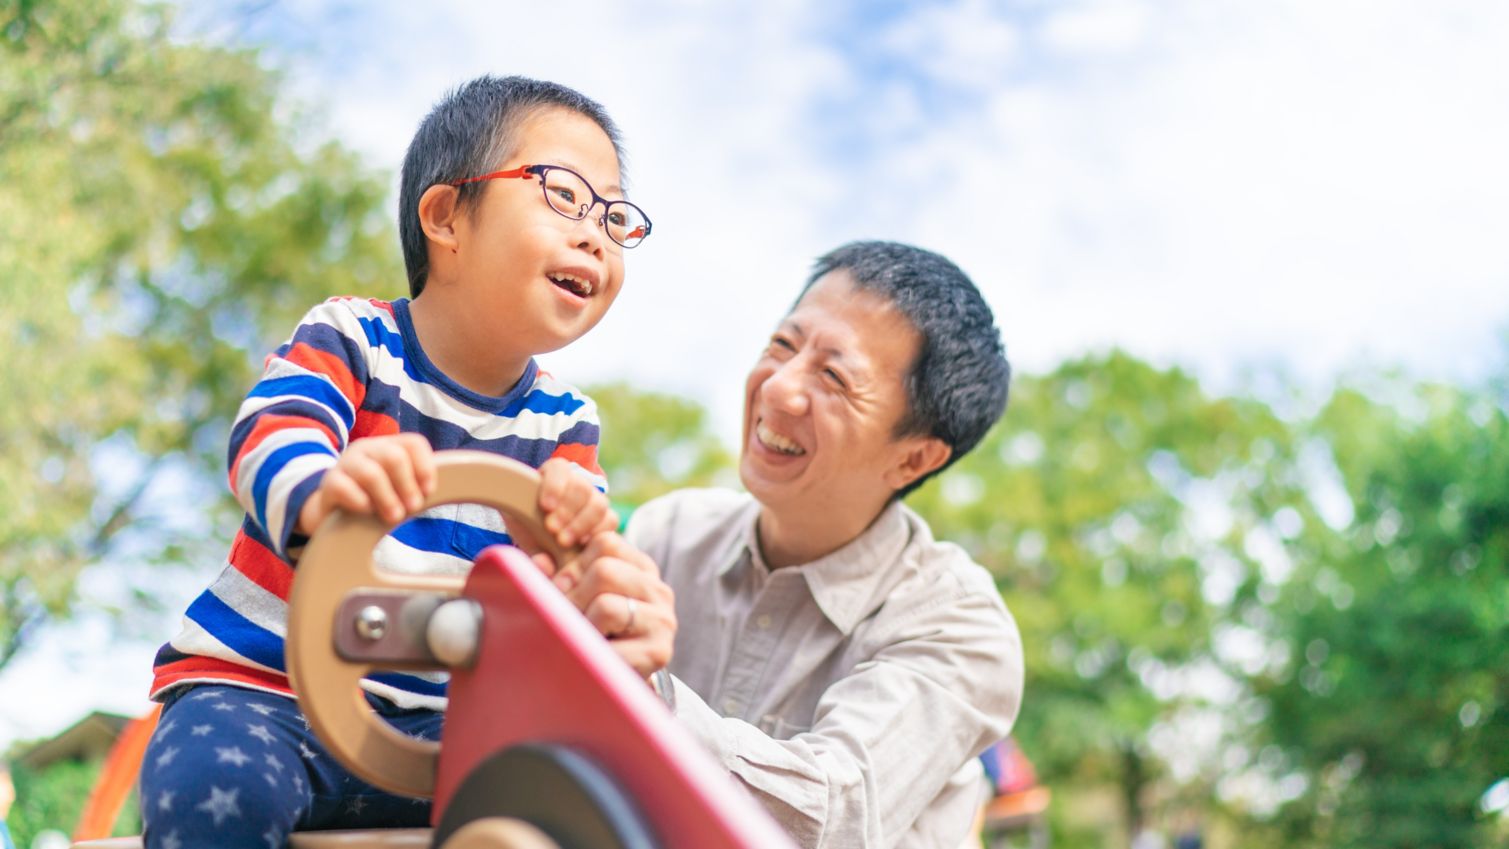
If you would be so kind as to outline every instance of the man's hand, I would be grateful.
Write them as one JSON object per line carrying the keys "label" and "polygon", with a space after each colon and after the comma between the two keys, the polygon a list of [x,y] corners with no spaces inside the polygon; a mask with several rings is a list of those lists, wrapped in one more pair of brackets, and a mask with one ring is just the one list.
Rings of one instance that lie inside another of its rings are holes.
{"label": "man's hand", "polygon": [[554,458],[547,461],[538,469],[542,479],[538,497],[538,504],[543,514],[546,531],[554,536],[558,544],[564,548],[585,544],[598,534],[617,529],[618,518],[611,509],[607,497],[579,472],[574,464],[564,459]]}
{"label": "man's hand", "polygon": [[306,535],[311,534],[331,511],[338,508],[356,514],[375,514],[385,522],[396,523],[421,508],[425,500],[435,489],[437,477],[433,449],[424,437],[412,433],[361,438],[351,442],[333,467],[326,472],[319,488],[307,499],[300,512],[296,531]]}
{"label": "man's hand", "polygon": [[596,628],[607,637],[611,647],[645,679],[670,662],[677,625],[673,590],[660,579],[657,566],[647,555],[634,548],[614,531],[597,534],[588,544],[579,560],[582,570],[580,576],[564,573],[557,574],[549,555],[535,555],[535,561]]}

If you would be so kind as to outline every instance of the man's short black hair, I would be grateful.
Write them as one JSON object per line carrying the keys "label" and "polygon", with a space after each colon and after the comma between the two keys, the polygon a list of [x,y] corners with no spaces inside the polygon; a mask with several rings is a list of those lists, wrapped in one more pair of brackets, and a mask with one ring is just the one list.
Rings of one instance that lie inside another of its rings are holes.
{"label": "man's short black hair", "polygon": [[894,305],[910,322],[921,338],[919,353],[905,381],[908,411],[897,424],[895,436],[929,435],[938,438],[951,448],[951,456],[943,466],[899,491],[895,497],[901,498],[972,450],[1006,410],[1011,369],[991,310],[972,281],[953,263],[941,255],[905,244],[877,240],[848,243],[819,258],[803,290],[803,296],[818,279],[834,271],[846,271],[857,288],[879,295]]}
{"label": "man's short black hair", "polygon": [[[518,146],[517,131],[522,122],[543,108],[564,108],[578,113],[596,122],[612,142],[622,171],[623,153],[619,130],[600,104],[563,85],[516,76],[500,77],[486,75],[470,81],[443,96],[421,123],[408,148],[402,168],[399,203],[399,230],[411,295],[417,297],[424,288],[429,270],[427,240],[417,215],[420,198],[431,186],[496,171]],[[488,183],[471,183],[460,186],[458,202],[463,208],[474,202]]]}

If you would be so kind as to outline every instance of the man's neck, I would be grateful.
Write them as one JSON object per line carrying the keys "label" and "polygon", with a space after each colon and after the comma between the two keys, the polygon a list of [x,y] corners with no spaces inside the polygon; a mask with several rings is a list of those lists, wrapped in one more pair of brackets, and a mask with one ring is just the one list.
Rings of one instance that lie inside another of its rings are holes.
{"label": "man's neck", "polygon": [[844,547],[864,533],[889,504],[882,504],[879,510],[845,517],[835,513],[810,510],[777,510],[762,506],[757,522],[757,537],[762,557],[769,568],[776,569],[811,563]]}
{"label": "man's neck", "polygon": [[447,376],[469,390],[491,397],[505,395],[521,378],[530,360],[530,354],[506,351],[507,335],[458,317],[469,315],[463,305],[442,303],[449,294],[444,288],[427,289],[410,302],[409,311],[416,334],[428,359]]}

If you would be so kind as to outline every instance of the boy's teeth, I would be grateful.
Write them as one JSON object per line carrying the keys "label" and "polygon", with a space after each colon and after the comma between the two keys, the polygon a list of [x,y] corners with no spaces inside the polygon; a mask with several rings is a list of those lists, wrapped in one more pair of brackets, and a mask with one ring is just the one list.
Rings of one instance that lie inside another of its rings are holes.
{"label": "boy's teeth", "polygon": [[570,290],[579,295],[585,296],[591,294],[592,287],[588,282],[573,275],[562,273],[552,273],[549,276],[552,281],[558,284],[565,284]]}
{"label": "boy's teeth", "polygon": [[757,426],[757,437],[765,446],[784,454],[799,456],[805,454],[805,450],[794,442],[774,432],[760,422]]}

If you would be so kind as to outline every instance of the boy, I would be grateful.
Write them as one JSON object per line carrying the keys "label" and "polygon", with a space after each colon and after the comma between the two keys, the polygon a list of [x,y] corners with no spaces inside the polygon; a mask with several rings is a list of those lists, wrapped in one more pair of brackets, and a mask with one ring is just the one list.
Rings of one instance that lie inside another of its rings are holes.
{"label": "boy", "polygon": [[[282,846],[291,830],[428,824],[428,802],[390,795],[352,776],[323,750],[297,709],[284,673],[283,642],[292,569],[307,538],[333,508],[374,514],[391,523],[416,510],[435,484],[432,450],[458,448],[494,451],[540,468],[546,528],[567,546],[614,528],[596,458],[599,427],[590,399],[539,370],[532,356],[560,348],[592,329],[617,296],[623,277],[623,248],[638,245],[651,226],[639,208],[622,200],[618,132],[600,105],[563,86],[520,78],[482,77],[443,98],[417,130],[403,163],[400,228],[412,300],[333,299],[311,310],[286,344],[268,358],[263,375],[240,409],[230,440],[230,484],[247,513],[221,576],[186,611],[183,630],[158,653],[151,696],[167,705],[142,763],[141,794],[146,847]],[[510,540],[498,513],[477,506],[448,505],[426,511],[386,536],[373,555],[379,564],[402,571],[463,574],[482,547]],[[389,673],[366,679],[367,699],[391,724],[411,735],[438,738],[445,701],[443,677]]]}

